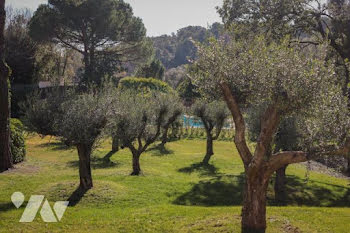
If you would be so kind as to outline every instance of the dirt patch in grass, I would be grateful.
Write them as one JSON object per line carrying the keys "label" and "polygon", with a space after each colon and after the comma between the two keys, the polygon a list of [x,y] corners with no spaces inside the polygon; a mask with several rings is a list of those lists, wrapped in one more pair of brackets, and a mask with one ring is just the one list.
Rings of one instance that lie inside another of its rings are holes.
{"label": "dirt patch in grass", "polygon": [[283,232],[286,233],[301,233],[300,229],[297,227],[292,226],[288,220],[286,220],[283,225],[282,228]]}
{"label": "dirt patch in grass", "polygon": [[17,164],[14,165],[13,168],[1,174],[34,174],[39,172],[40,168],[37,166],[30,164],[25,161],[24,162]]}
{"label": "dirt patch in grass", "polygon": [[185,226],[185,231],[183,232],[200,232],[204,231],[207,232],[240,232],[240,229],[237,229],[237,226],[240,226],[241,217],[237,215],[224,215],[226,216],[216,217],[211,217],[199,220]]}

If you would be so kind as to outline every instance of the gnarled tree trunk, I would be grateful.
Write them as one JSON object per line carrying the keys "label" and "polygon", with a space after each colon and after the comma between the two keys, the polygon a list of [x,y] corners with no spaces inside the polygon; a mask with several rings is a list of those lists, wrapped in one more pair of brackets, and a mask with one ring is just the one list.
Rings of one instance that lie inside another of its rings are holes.
{"label": "gnarled tree trunk", "polygon": [[91,167],[91,157],[92,145],[80,144],[77,145],[77,146],[79,158],[79,166],[80,184],[80,188],[83,190],[88,190],[92,188],[93,186],[92,176]]}
{"label": "gnarled tree trunk", "polygon": [[242,213],[242,233],[264,233],[266,229],[266,194],[267,190],[268,182],[263,180],[261,175],[253,178],[249,177],[246,178],[245,190],[244,191]]}
{"label": "gnarled tree trunk", "polygon": [[168,141],[168,133],[169,127],[166,127],[164,130],[162,137],[162,140],[160,146],[163,146],[163,148]]}
{"label": "gnarled tree trunk", "polygon": [[207,132],[207,136],[206,149],[206,154],[202,162],[203,164],[208,165],[212,155],[214,155],[213,148],[213,138],[210,132]]}
{"label": "gnarled tree trunk", "polygon": [[283,205],[285,205],[286,201],[286,187],[285,189],[286,181],[286,171],[287,165],[281,168],[276,171],[276,175],[274,187],[275,195],[275,201],[280,204]]}
{"label": "gnarled tree trunk", "polygon": [[346,158],[347,162],[347,166],[346,173],[349,177],[350,175],[350,158]]}
{"label": "gnarled tree trunk", "polygon": [[5,0],[0,0],[0,172],[5,171],[12,167],[12,158],[10,148],[10,108],[9,85],[9,78],[8,80],[9,73],[9,69],[6,65],[4,59],[4,29],[6,16],[5,7]]}
{"label": "gnarled tree trunk", "polygon": [[139,162],[140,158],[140,154],[138,153],[133,152],[132,155],[132,166],[133,170],[131,174],[133,176],[137,176],[141,174],[140,161]]}
{"label": "gnarled tree trunk", "polygon": [[119,139],[117,137],[113,136],[112,139],[112,152],[114,153],[118,151],[119,149]]}

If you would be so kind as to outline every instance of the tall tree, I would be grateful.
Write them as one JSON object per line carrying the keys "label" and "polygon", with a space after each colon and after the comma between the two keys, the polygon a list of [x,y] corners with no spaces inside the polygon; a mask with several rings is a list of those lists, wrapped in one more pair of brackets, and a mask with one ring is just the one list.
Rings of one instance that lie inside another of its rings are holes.
{"label": "tall tree", "polygon": [[[341,92],[341,86],[334,82],[335,76],[332,64],[324,64],[325,55],[324,48],[319,51],[301,51],[290,48],[289,41],[285,40],[280,44],[272,43],[261,37],[257,39],[247,38],[243,40],[237,40],[232,36],[229,40],[211,41],[210,45],[199,48],[199,59],[195,64],[200,70],[195,78],[202,90],[208,93],[219,90],[232,114],[236,131],[234,142],[245,167],[245,177],[244,196],[242,212],[242,232],[266,232],[266,193],[271,175],[277,170],[289,164],[307,161],[313,157],[325,154],[343,155],[350,152],[350,139],[346,137],[349,130],[349,117],[347,105]],[[281,120],[296,112],[304,116],[303,121],[305,137],[303,151],[283,151],[272,154],[272,143]],[[247,106],[265,108],[260,116],[261,126],[254,153],[248,146],[246,139],[246,122],[243,116],[243,109]],[[336,141],[337,145],[330,145]]]}
{"label": "tall tree", "polygon": [[9,77],[10,71],[9,67],[5,64],[5,48],[4,31],[6,19],[5,0],[0,0],[0,113],[1,111],[0,118],[0,172],[5,171],[12,167],[12,158],[10,148],[10,107],[9,84]]}
{"label": "tall tree", "polygon": [[37,46],[35,42],[31,39],[28,33],[28,29],[27,25],[30,20],[31,16],[29,10],[14,10],[11,8],[7,8],[7,20],[5,31],[5,56],[6,62],[12,71],[10,79],[11,79],[11,84],[31,84],[35,81],[35,55],[37,50]]}
{"label": "tall tree", "polygon": [[146,31],[141,19],[134,16],[131,6],[122,0],[102,0],[98,1],[92,0],[49,0],[47,4],[40,5],[30,22],[30,34],[35,40],[43,42],[52,42],[74,50],[82,54],[85,67],[83,82],[90,83],[100,84],[102,78],[106,73],[110,74],[112,68],[116,71],[120,70],[124,62],[135,62],[148,57],[151,49],[145,39]]}

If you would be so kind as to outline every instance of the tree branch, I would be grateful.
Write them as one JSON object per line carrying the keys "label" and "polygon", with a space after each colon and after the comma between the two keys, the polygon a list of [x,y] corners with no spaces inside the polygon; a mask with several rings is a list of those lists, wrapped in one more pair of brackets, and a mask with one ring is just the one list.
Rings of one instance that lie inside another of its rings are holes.
{"label": "tree branch", "polygon": [[258,138],[253,160],[253,166],[259,167],[263,164],[264,158],[270,150],[273,137],[276,131],[280,121],[280,115],[277,108],[275,104],[268,106],[261,120],[261,125],[260,134]]}
{"label": "tree branch", "polygon": [[238,104],[235,97],[233,95],[230,86],[226,83],[225,82],[220,85],[223,92],[224,98],[231,113],[234,121],[235,127],[235,136],[234,141],[238,151],[245,166],[245,168],[248,168],[249,164],[250,163],[252,159],[252,155],[247,145],[245,137],[245,122],[242,114]]}
{"label": "tree branch", "polygon": [[267,167],[268,172],[268,176],[272,175],[274,172],[284,166],[295,163],[305,162],[309,160],[328,155],[339,156],[349,156],[350,152],[350,138],[347,138],[345,143],[344,146],[338,149],[330,150],[314,150],[308,153],[307,152],[299,151],[290,151],[280,152],[273,155],[271,157],[268,163],[268,169]]}

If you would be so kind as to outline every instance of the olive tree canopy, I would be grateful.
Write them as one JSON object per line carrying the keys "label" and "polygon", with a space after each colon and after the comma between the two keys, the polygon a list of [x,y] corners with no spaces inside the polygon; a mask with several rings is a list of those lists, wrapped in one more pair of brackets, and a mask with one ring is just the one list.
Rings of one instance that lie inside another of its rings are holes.
{"label": "olive tree canopy", "polygon": [[130,91],[124,91],[116,98],[120,101],[114,101],[114,113],[112,117],[110,117],[109,128],[115,136],[119,139],[121,146],[129,148],[132,154],[132,163],[133,171],[130,175],[139,175],[141,172],[140,162],[139,162],[141,154],[145,152],[149,146],[155,142],[160,137],[162,128],[167,124],[175,120],[179,117],[182,110],[181,102],[179,101],[178,97],[172,94],[166,94],[158,92],[147,92],[143,94]]}
{"label": "olive tree canopy", "polygon": [[85,191],[93,187],[90,160],[93,147],[99,137],[100,137],[107,122],[108,113],[108,108],[111,99],[109,93],[104,91],[95,92],[90,92],[84,93],[69,91],[67,93],[57,92],[48,93],[44,99],[41,95],[36,95],[28,101],[25,107],[25,123],[29,130],[36,132],[45,136],[50,135],[60,137],[70,144],[76,147],[78,152],[79,160],[80,189]]}
{"label": "olive tree canopy", "polygon": [[[347,136],[349,124],[349,117],[346,98],[341,91],[341,86],[337,84],[333,64],[325,62],[325,49],[301,51],[290,46],[288,38],[280,43],[267,42],[262,36],[254,39],[237,40],[233,37],[217,41],[213,39],[208,46],[199,46],[199,59],[195,63],[199,70],[194,76],[197,85],[201,90],[210,94],[219,92],[224,98],[232,114],[235,126],[236,133],[234,141],[245,167],[246,180],[244,201],[242,215],[242,232],[264,232],[266,227],[266,191],[269,180],[272,174],[281,167],[293,163],[303,162],[324,153],[342,155],[348,154],[350,150],[350,141]],[[271,154],[271,145],[281,120],[295,112],[303,116],[302,125],[304,126],[305,144],[302,151],[284,151]],[[249,148],[246,139],[246,123],[242,112],[246,106],[255,107],[263,107],[265,111],[260,115],[261,126],[254,152]]]}

